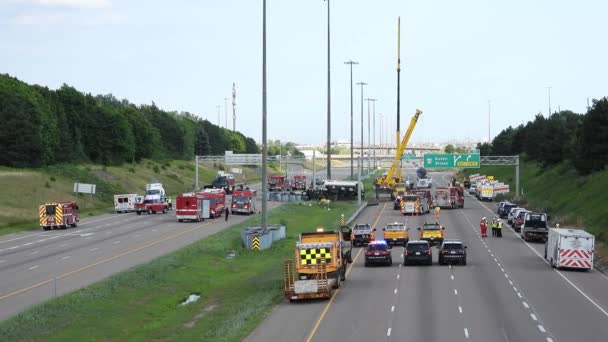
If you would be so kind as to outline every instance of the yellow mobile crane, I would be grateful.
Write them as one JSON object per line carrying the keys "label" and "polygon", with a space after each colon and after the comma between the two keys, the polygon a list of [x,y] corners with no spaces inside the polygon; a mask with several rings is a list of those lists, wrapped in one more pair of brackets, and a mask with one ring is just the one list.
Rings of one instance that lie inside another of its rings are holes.
{"label": "yellow mobile crane", "polygon": [[411,120],[408,128],[402,140],[398,146],[394,159],[390,168],[386,174],[378,178],[375,185],[376,191],[376,198],[379,199],[381,194],[386,195],[390,195],[392,201],[394,200],[393,195],[396,183],[402,183],[402,175],[400,166],[399,166],[401,157],[404,152],[408,142],[412,134],[418,119],[422,112],[421,110],[417,109],[415,114]]}

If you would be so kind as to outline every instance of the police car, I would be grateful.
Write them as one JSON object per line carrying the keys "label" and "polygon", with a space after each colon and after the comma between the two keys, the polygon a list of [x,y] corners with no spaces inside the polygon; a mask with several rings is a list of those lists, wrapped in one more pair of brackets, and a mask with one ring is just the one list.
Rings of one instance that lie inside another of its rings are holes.
{"label": "police car", "polygon": [[388,266],[392,265],[392,258],[390,250],[391,248],[389,244],[382,240],[373,241],[368,244],[365,254],[365,268],[373,264],[383,264]]}

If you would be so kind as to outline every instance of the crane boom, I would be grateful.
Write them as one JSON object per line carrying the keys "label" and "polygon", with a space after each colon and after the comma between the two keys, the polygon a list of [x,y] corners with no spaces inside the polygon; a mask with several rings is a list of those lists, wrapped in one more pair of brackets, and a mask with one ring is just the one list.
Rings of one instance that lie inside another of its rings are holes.
{"label": "crane boom", "polygon": [[[386,175],[387,176],[380,177],[376,183],[377,189],[381,187],[391,192],[397,182],[401,182],[401,177],[400,172],[397,171],[399,167],[399,162],[403,154],[415,127],[418,119],[422,112],[421,110],[417,109],[415,114],[412,118],[409,125],[407,130],[401,142],[398,147],[394,158],[391,166]],[[397,172],[399,180],[392,179],[396,172]]]}

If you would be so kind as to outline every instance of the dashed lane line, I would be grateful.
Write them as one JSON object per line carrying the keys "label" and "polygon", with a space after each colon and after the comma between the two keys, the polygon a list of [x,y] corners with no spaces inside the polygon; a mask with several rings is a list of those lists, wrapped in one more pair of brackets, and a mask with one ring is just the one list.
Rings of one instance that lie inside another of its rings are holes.
{"label": "dashed lane line", "polygon": [[387,336],[390,337],[391,335],[392,328],[388,328],[387,332]]}
{"label": "dashed lane line", "polygon": [[543,333],[546,333],[546,330],[545,329],[542,325],[538,325],[538,329]]}
{"label": "dashed lane line", "polygon": [[[65,278],[77,273],[90,269],[94,267],[122,257],[139,251],[144,249],[189,233],[193,232],[213,223],[214,222],[210,222],[167,236],[163,238],[136,248],[113,256],[88,265],[79,268],[50,279],[45,280],[40,282],[5,295],[0,296],[0,301],[12,297],[16,295],[44,285],[56,280]],[[69,257],[63,257],[68,259]]]}
{"label": "dashed lane line", "polygon": [[469,333],[467,328],[464,328],[464,333],[466,338],[469,339]]}
{"label": "dashed lane line", "polygon": [[[70,258],[72,256],[66,256],[61,258],[63,259],[61,260],[65,260]],[[1,296],[0,299],[2,299]]]}
{"label": "dashed lane line", "polygon": [[530,313],[530,315],[532,319],[532,320],[537,321],[538,321],[538,319],[536,315],[532,313]]}
{"label": "dashed lane line", "polygon": [[37,264],[36,266],[34,266],[27,269],[32,270],[33,270],[39,267]]}

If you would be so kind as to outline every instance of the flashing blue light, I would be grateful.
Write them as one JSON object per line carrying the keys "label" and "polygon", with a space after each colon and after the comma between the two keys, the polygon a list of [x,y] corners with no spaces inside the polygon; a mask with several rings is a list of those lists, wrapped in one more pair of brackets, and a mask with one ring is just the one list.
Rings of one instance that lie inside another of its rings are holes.
{"label": "flashing blue light", "polygon": [[375,245],[385,245],[387,244],[386,241],[382,240],[377,240],[370,242],[370,244]]}

